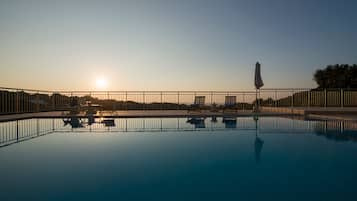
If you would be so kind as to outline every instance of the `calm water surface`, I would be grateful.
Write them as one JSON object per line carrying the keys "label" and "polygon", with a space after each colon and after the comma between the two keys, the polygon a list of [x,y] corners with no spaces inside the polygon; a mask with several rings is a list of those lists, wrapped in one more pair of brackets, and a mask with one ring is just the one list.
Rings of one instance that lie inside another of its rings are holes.
{"label": "calm water surface", "polygon": [[[257,130],[253,119],[239,119],[236,124],[226,126],[220,118],[215,124],[206,118],[204,127],[187,124],[186,119],[150,120],[144,123],[147,130],[115,131],[108,132],[104,131],[94,132],[87,128],[72,129],[67,126],[62,126],[55,132],[0,148],[0,200],[208,200],[356,200],[357,174],[357,134],[353,131],[335,129],[341,123],[311,122],[278,118],[263,118],[258,121]],[[52,126],[51,119],[42,124]],[[180,123],[185,129],[180,131]],[[7,129],[0,130],[4,134]],[[162,131],[162,126],[168,130]],[[139,127],[143,128],[141,122]]]}

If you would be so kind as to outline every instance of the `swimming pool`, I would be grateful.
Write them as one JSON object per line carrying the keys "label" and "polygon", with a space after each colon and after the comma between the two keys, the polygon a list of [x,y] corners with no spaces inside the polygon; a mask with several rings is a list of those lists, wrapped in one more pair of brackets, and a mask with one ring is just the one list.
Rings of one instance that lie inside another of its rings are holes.
{"label": "swimming pool", "polygon": [[223,118],[190,119],[182,118],[143,118],[114,119],[108,125],[101,119],[90,120],[86,119],[65,122],[61,119],[32,119],[0,123],[0,141],[2,145],[10,145],[0,147],[0,193],[1,200],[239,200],[355,200],[357,181],[357,122],[313,121],[273,117],[255,118]]}

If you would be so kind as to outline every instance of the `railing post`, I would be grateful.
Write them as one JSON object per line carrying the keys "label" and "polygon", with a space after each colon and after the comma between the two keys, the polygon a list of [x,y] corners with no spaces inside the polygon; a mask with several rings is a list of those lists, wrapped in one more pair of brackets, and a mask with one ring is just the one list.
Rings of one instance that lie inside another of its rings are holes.
{"label": "railing post", "polygon": [[243,91],[243,101],[242,108],[244,112],[245,110],[245,93]]}
{"label": "railing post", "polygon": [[275,90],[274,95],[275,102],[274,100],[275,104],[273,105],[276,107],[278,107],[278,103],[277,94],[277,90]]}
{"label": "railing post", "polygon": [[194,99],[195,101],[196,93],[196,92],[192,93],[194,94]]}
{"label": "railing post", "polygon": [[55,92],[54,94],[53,92],[51,98],[52,96],[51,100],[52,98],[52,111],[55,111]]}
{"label": "railing post", "polygon": [[294,92],[292,89],[291,94],[291,107],[293,110],[294,104]]}
{"label": "railing post", "polygon": [[143,90],[143,105],[142,110],[145,110],[145,92]]}
{"label": "railing post", "polygon": [[31,112],[31,106],[30,102],[31,98],[30,96],[32,95],[28,94],[27,95],[27,105],[26,112]]}
{"label": "railing post", "polygon": [[177,98],[178,110],[180,110],[180,92],[177,92]]}
{"label": "railing post", "polygon": [[310,107],[311,95],[311,90],[309,90],[308,93],[308,109]]}
{"label": "railing post", "polygon": [[[107,99],[108,103],[110,99],[110,94],[108,90],[107,92]],[[112,105],[111,110],[114,111],[114,103],[115,105],[114,101],[112,101]]]}
{"label": "railing post", "polygon": [[18,142],[19,138],[19,131],[18,120],[16,120],[16,139]]}
{"label": "railing post", "polygon": [[36,112],[39,112],[40,111],[39,102],[39,91],[37,91],[36,98]]}
{"label": "railing post", "polygon": [[12,107],[13,102],[12,98],[12,94],[10,91],[9,94],[8,99],[9,103],[8,106],[9,104],[8,109],[9,113],[12,113],[13,112]]}
{"label": "railing post", "polygon": [[37,136],[41,135],[40,134],[39,123],[39,119],[37,119],[36,122],[36,128]]}
{"label": "railing post", "polygon": [[324,107],[327,107],[327,91],[328,90],[324,89]]}
{"label": "railing post", "polygon": [[19,93],[20,92],[16,91],[16,113],[19,113]]}
{"label": "railing post", "polygon": [[[71,92],[70,95],[70,101],[66,109],[68,110],[69,108],[70,112],[73,108],[71,106],[71,102],[73,98],[73,92]],[[67,98],[67,100],[68,100],[68,99]]]}
{"label": "railing post", "polygon": [[6,92],[0,92],[1,97],[1,101],[0,112],[1,114],[4,113],[4,93]]}
{"label": "railing post", "polygon": [[126,110],[128,110],[128,106],[127,95],[127,90],[125,93],[125,102]]}
{"label": "railing post", "polygon": [[164,93],[160,92],[160,109],[163,110],[163,94]]}
{"label": "railing post", "polygon": [[340,105],[342,109],[344,106],[344,91],[341,87],[340,92]]}
{"label": "railing post", "polygon": [[4,94],[4,113],[7,114],[8,112],[8,91],[5,91]]}

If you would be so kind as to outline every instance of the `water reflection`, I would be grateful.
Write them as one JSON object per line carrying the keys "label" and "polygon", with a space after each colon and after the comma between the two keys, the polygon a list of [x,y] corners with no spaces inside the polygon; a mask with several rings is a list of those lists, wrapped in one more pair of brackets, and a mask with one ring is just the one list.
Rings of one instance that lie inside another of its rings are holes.
{"label": "water reflection", "polygon": [[96,123],[105,125],[107,127],[115,127],[115,123],[114,119],[110,119],[100,118],[97,122],[96,119],[92,116],[88,116],[88,118],[79,118],[75,116],[71,117],[63,119],[64,125],[65,126],[70,125],[72,129],[73,128],[82,128],[86,125],[90,126]]}
{"label": "water reflection", "polygon": [[264,142],[263,140],[258,137],[259,129],[258,125],[259,117],[256,116],[254,117],[253,118],[255,122],[255,140],[254,145],[255,155],[255,159],[258,164],[260,162],[261,154]]}
{"label": "water reflection", "polygon": [[284,134],[288,133],[297,134],[314,134],[325,137],[327,139],[337,141],[350,141],[357,142],[357,122],[349,121],[306,121],[295,119],[268,117],[259,118],[243,117],[238,118],[234,117],[214,117],[208,118],[202,117],[188,118],[118,118],[114,119],[102,118],[81,118],[74,117],[65,119],[33,119],[4,122],[0,122],[0,146],[55,132],[136,132],[140,131],[151,132],[180,131],[223,131],[236,132],[240,134],[252,131],[256,133],[254,144],[257,162],[258,161],[264,144],[263,135],[270,134]]}
{"label": "water reflection", "polygon": [[192,117],[194,118],[189,118],[187,121],[187,123],[189,123],[195,126],[196,130],[198,128],[206,128],[205,123],[205,118],[203,117]]}
{"label": "water reflection", "polygon": [[264,141],[262,140],[258,137],[257,138],[256,136],[254,145],[255,151],[255,159],[258,164],[260,161],[262,148],[263,148]]}
{"label": "water reflection", "polygon": [[99,122],[103,124],[107,127],[115,127],[115,123],[114,119],[101,119],[101,122]]}
{"label": "water reflection", "polygon": [[65,126],[69,124],[72,128],[80,128],[84,127],[83,124],[82,120],[76,117],[70,117],[72,118],[63,119],[64,125]]}
{"label": "water reflection", "polygon": [[[273,192],[277,200],[291,200],[291,195],[300,196],[295,200],[304,200],[307,196],[321,200],[339,200],[347,196],[353,198],[356,181],[356,173],[357,163],[354,159],[357,148],[355,143],[337,143],[315,134],[316,129],[324,135],[324,131],[342,134],[353,129],[353,124],[337,122],[300,121],[282,118],[254,118],[236,118],[236,128],[227,130],[222,118],[218,118],[214,124],[209,117],[204,120],[205,128],[197,128],[194,124],[188,123],[186,118],[128,118],[114,119],[115,126],[107,127],[100,118],[95,119],[95,123],[88,125],[88,119],[82,119],[83,127],[73,129],[69,123],[65,127],[62,119],[34,119],[0,123],[0,138],[6,137],[11,139],[14,133],[18,133],[20,139],[26,135],[39,136],[47,131],[53,135],[31,141],[0,149],[2,188],[2,200],[17,200],[12,198],[17,195],[23,200],[29,197],[33,200],[41,200],[36,197],[46,195],[45,200],[70,200],[74,197],[85,200],[102,200],[104,191],[107,197],[124,200],[145,200],[170,199],[173,195],[178,196],[178,200],[182,200],[181,193],[186,198],[187,192],[199,192],[188,196],[201,199],[201,192],[215,192],[206,196],[204,200],[220,200],[224,196],[232,200],[251,200],[251,196],[260,195],[253,200],[264,200],[268,192]],[[313,196],[304,194],[307,188],[317,192]],[[102,193],[85,193],[94,188]],[[243,192],[243,196],[234,197]],[[123,198],[127,192],[131,195]],[[337,196],[330,199],[332,193]]]}
{"label": "water reflection", "polygon": [[216,116],[212,116],[211,119],[212,124],[213,123],[217,123],[218,121]]}
{"label": "water reflection", "polygon": [[222,121],[225,125],[225,129],[226,128],[230,129],[238,127],[237,126],[237,117],[223,117]]}
{"label": "water reflection", "polygon": [[314,130],[316,134],[316,135],[323,136],[328,139],[331,140],[338,141],[336,142],[343,141],[352,141],[357,142],[357,122],[347,121],[334,122],[332,121],[325,121],[325,123],[321,125],[315,125]]}

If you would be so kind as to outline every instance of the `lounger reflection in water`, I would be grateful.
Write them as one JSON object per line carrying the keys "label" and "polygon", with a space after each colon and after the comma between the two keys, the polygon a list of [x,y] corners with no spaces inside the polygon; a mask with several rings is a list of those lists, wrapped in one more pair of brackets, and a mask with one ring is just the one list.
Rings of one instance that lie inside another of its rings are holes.
{"label": "lounger reflection in water", "polygon": [[222,122],[223,123],[225,124],[225,128],[236,128],[237,126],[237,118],[235,117],[223,117]]}
{"label": "lounger reflection in water", "polygon": [[185,122],[195,125],[195,128],[205,128],[205,118],[203,117],[194,117],[189,119]]}
{"label": "lounger reflection in water", "polygon": [[71,117],[67,119],[63,119],[64,125],[65,126],[69,124],[69,126],[70,124],[72,128],[80,128],[84,127],[83,124],[82,120],[76,117]]}
{"label": "lounger reflection in water", "polygon": [[105,119],[101,120],[102,125],[103,124],[107,127],[115,127],[115,123],[114,119]]}

